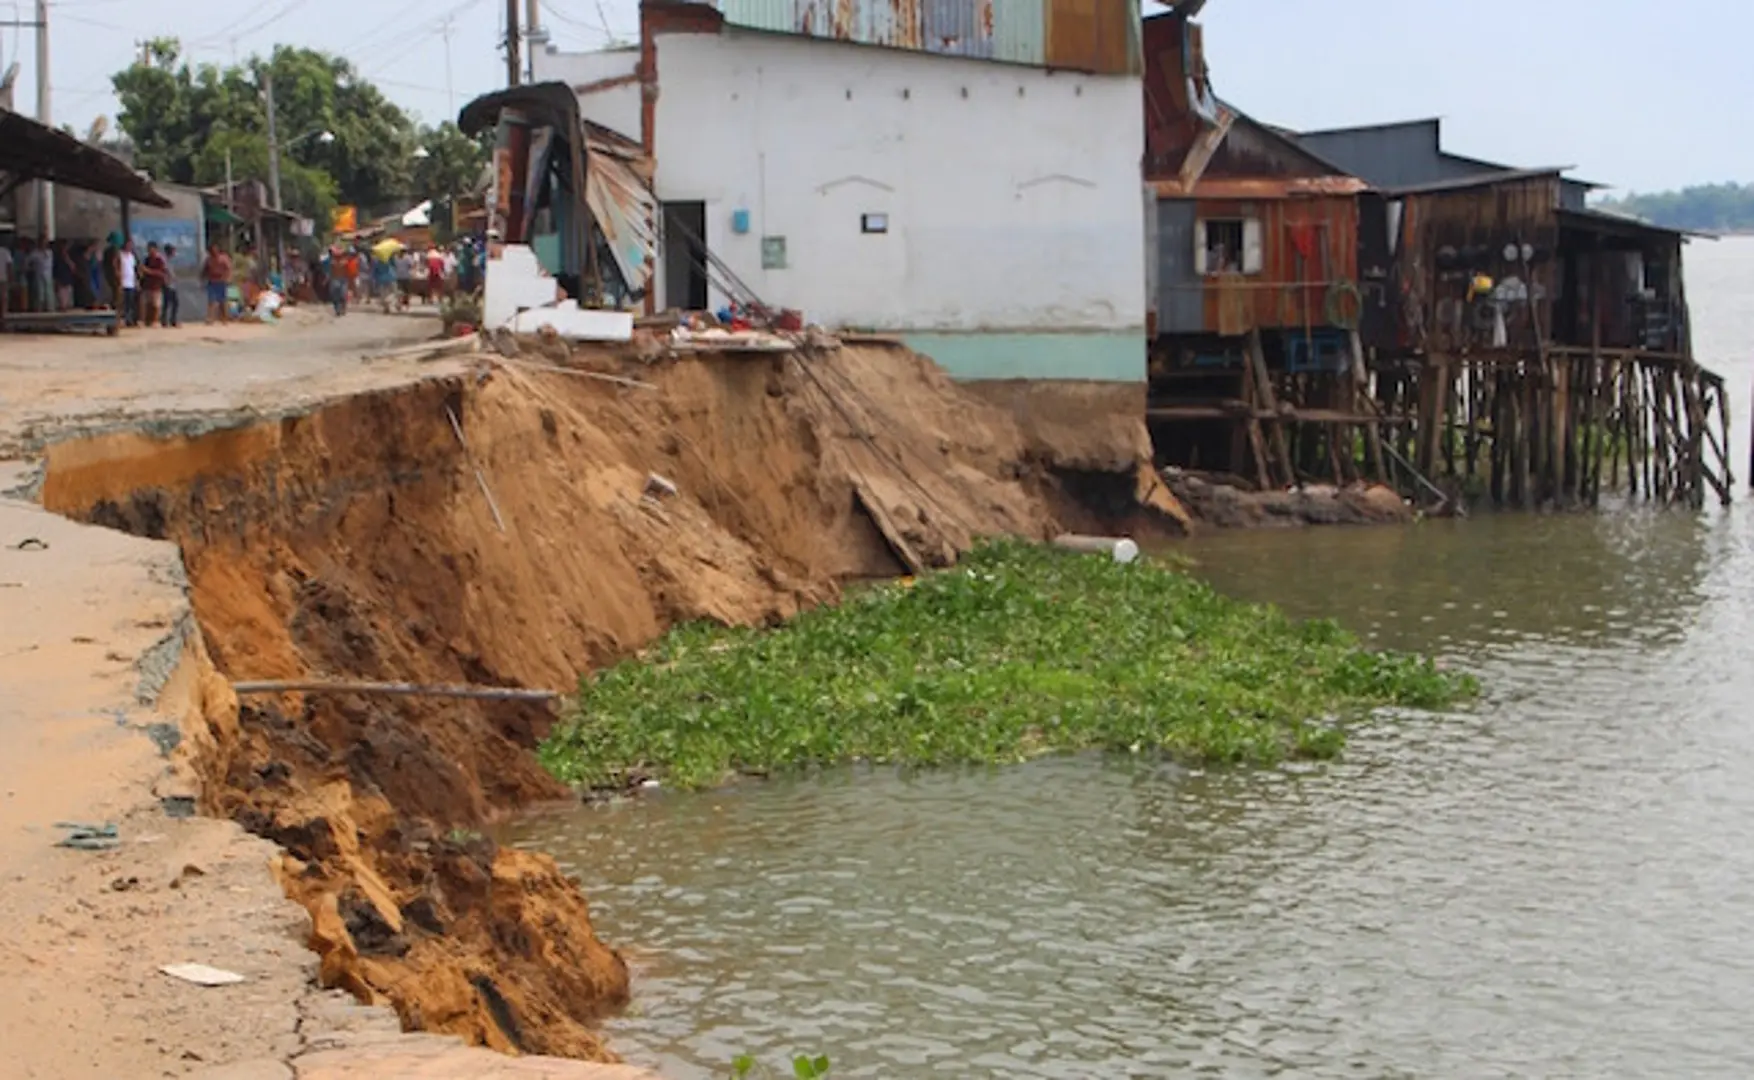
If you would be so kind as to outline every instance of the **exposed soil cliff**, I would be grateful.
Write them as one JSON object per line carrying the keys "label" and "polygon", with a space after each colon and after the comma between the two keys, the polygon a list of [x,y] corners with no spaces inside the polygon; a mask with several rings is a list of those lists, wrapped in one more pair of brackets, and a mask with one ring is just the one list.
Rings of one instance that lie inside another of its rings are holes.
{"label": "exposed soil cliff", "polygon": [[[504,364],[336,402],[306,414],[183,438],[114,434],[52,447],[41,497],[50,510],[181,544],[205,647],[218,671],[235,680],[308,676],[569,689],[579,673],[638,648],[679,620],[769,623],[836,596],[840,581],[946,562],[981,534],[1049,535],[1074,503],[1008,414],[960,390],[922,358],[875,347],[777,357],[710,357],[640,366],[651,390]],[[233,817],[284,847],[279,877],[311,913],[325,982],[395,1006],[407,1027],[455,1033],[496,1048],[603,1058],[590,1022],[628,996],[626,965],[593,935],[584,898],[546,857],[495,848],[471,830],[497,814],[564,794],[529,753],[553,719],[545,705],[289,693],[206,711],[179,751],[209,813]],[[1114,480],[1114,492],[1145,492],[1143,472]],[[1138,431],[1115,431],[1121,460],[1140,444]]]}

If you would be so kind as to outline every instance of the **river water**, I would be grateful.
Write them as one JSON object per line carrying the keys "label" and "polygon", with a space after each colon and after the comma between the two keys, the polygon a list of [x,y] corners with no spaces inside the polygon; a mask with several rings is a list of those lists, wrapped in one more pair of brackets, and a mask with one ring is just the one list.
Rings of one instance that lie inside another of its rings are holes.
{"label": "river water", "polygon": [[[1077,756],[1016,767],[916,774],[855,770],[545,816],[519,824],[514,842],[550,851],[584,881],[603,937],[634,946],[635,1007],[608,1025],[614,1049],[677,1080],[722,1076],[735,1055],[828,1054],[836,1077],[932,1077],[1717,1077],[1754,1077],[1754,699],[1754,506],[1697,515],[1625,509],[1593,516],[1488,516],[1402,528],[1213,536],[1178,549],[1222,589],[1309,615],[1333,615],[1379,645],[1430,651],[1481,676],[1485,697],[1459,714],[1381,716],[1356,729],[1342,761],[1267,771],[1187,771],[1156,762]],[[1688,261],[1701,356],[1732,378],[1744,453],[1754,335],[1754,239],[1693,246]]]}

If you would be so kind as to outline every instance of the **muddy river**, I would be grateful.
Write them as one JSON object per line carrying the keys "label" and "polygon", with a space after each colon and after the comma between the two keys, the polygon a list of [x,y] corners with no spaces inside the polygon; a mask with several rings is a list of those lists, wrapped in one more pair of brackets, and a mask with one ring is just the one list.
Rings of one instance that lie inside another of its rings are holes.
{"label": "muddy river", "polygon": [[[636,1006],[609,1026],[614,1048],[679,1080],[722,1076],[735,1055],[827,1054],[842,1077],[1240,1077],[1753,1076],[1754,924],[1754,503],[1729,513],[1487,517],[1389,530],[1324,530],[1215,537],[1177,549],[1224,590],[1334,617],[1382,645],[1431,651],[1480,675],[1487,694],[1462,714],[1381,716],[1356,729],[1343,761],[1314,767],[1200,773],[1153,762],[1079,757],[1010,768],[913,774],[856,770],[536,818],[518,827],[517,842],[551,851],[586,883],[603,936],[636,946]],[[1689,252],[1700,348],[1747,400],[1754,335],[1754,241],[1732,241]],[[1747,414],[1738,410],[1740,461],[1746,458]]]}

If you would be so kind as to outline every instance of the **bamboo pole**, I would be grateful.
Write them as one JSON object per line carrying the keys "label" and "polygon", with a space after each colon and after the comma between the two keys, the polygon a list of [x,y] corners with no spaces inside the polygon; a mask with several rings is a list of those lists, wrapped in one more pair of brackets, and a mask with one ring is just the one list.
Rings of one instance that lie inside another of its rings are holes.
{"label": "bamboo pole", "polygon": [[555,691],[512,688],[447,685],[428,685],[400,682],[306,680],[262,680],[233,682],[232,688],[237,695],[252,695],[288,692],[438,697],[489,700],[552,701],[564,696]]}

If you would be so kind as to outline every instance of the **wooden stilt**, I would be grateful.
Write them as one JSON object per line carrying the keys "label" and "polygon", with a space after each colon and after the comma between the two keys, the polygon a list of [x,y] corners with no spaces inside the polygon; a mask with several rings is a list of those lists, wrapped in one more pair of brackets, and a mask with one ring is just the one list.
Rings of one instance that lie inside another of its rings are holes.
{"label": "wooden stilt", "polygon": [[1248,337],[1249,361],[1254,370],[1257,388],[1264,408],[1273,414],[1270,430],[1274,451],[1287,482],[1295,486],[1300,486],[1289,450],[1283,417],[1280,413],[1266,361],[1261,333],[1257,328],[1251,330]]}

